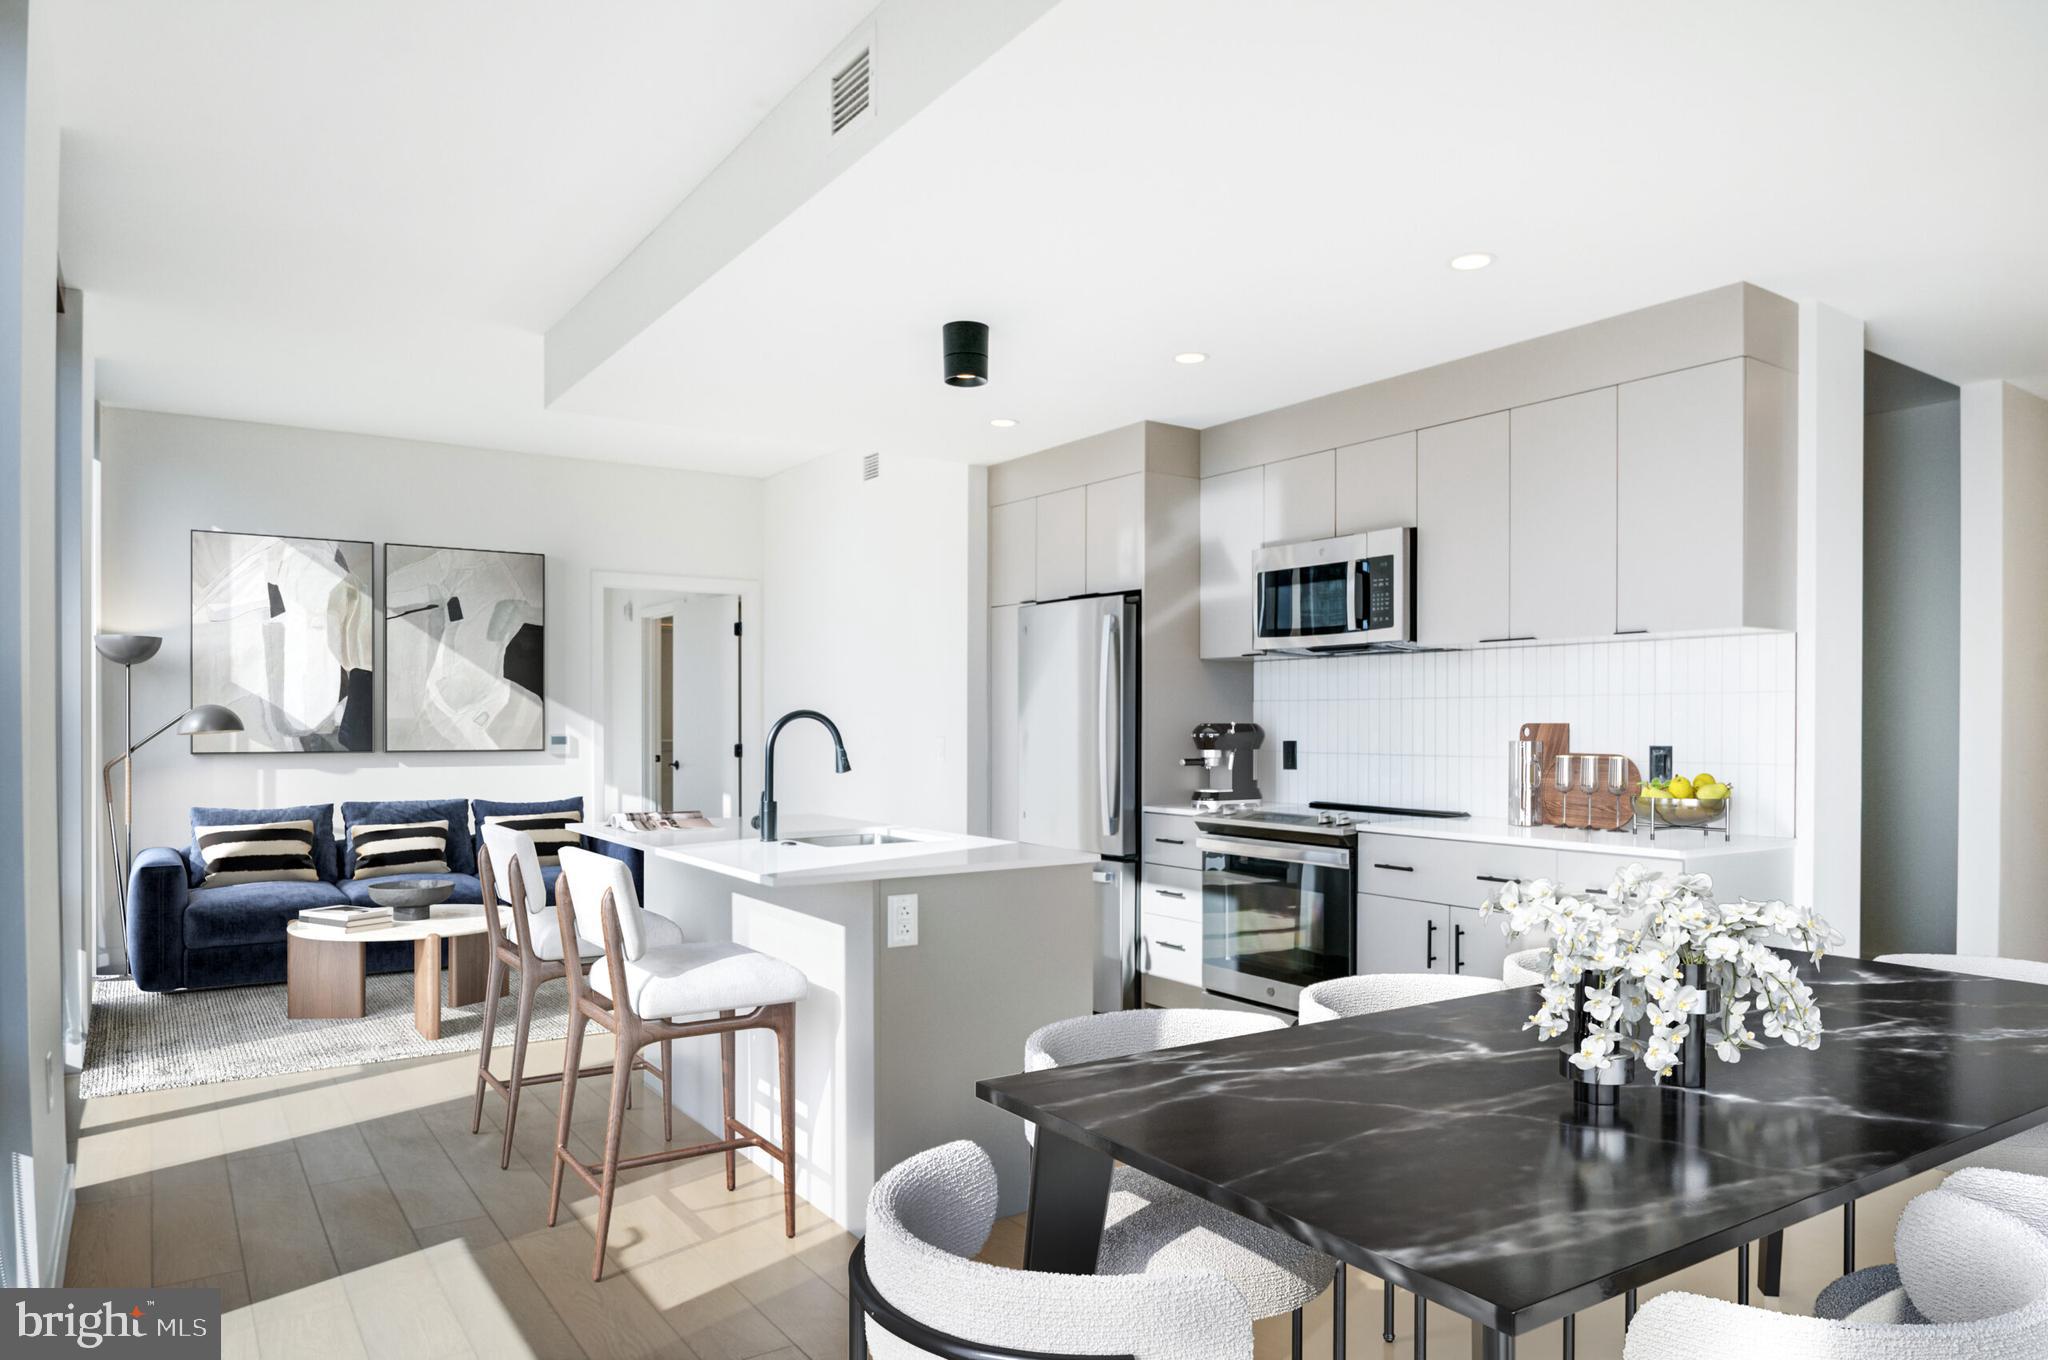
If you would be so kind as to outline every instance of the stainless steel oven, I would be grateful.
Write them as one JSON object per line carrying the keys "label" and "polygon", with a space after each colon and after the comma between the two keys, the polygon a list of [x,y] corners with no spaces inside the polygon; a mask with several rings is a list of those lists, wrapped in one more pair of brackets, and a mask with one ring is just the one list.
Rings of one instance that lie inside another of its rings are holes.
{"label": "stainless steel oven", "polygon": [[1207,991],[1289,1011],[1297,1010],[1300,990],[1317,982],[1351,975],[1355,970],[1356,839],[1348,817],[1264,808],[1243,813],[1197,819],[1197,846],[1203,858],[1203,984]]}
{"label": "stainless steel oven", "polygon": [[1401,527],[1333,538],[1264,547],[1255,556],[1255,646],[1258,651],[1287,653],[1412,647],[1415,640],[1414,528]]}

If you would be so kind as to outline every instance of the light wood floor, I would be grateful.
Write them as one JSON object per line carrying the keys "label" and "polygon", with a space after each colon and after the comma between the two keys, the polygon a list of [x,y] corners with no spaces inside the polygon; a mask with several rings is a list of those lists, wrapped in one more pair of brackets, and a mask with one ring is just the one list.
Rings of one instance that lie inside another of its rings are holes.
{"label": "light wood floor", "polygon": [[[502,1100],[487,1096],[483,1134],[468,1133],[475,1059],[456,1056],[92,1100],[85,1110],[67,1283],[74,1286],[209,1285],[224,1291],[226,1356],[294,1360],[328,1357],[697,1357],[701,1360],[838,1360],[846,1354],[845,1261],[854,1241],[816,1210],[800,1203],[797,1238],[784,1239],[776,1183],[743,1161],[738,1191],[725,1192],[719,1157],[625,1174],[615,1205],[606,1282],[589,1283],[594,1197],[570,1176],[560,1225],[546,1228],[547,1173],[558,1111],[552,1085],[525,1091],[511,1169],[497,1168]],[[1801,1312],[1840,1270],[1839,1215],[1829,1215],[1789,1235],[1784,1309]],[[1349,1355],[1379,1360],[1412,1354],[1412,1297],[1402,1294],[1397,1343],[1381,1344],[1379,1282],[1350,1273]],[[1924,1177],[1865,1201],[1859,1213],[1861,1264],[1888,1260],[1898,1208],[1935,1178]],[[1578,1354],[1591,1360],[1620,1356],[1621,1306],[1616,1301],[1581,1316]],[[606,1081],[580,1085],[572,1135],[585,1159],[595,1160],[603,1129]],[[1733,1298],[1732,1254],[1659,1285]],[[643,1088],[629,1122],[627,1153],[661,1146],[658,1097]],[[1443,1309],[1430,1309],[1430,1354],[1464,1355],[1469,1326]],[[984,1257],[1008,1265],[1021,1258],[1022,1221],[1000,1222]],[[1328,1299],[1310,1307],[1307,1356],[1329,1355]],[[1259,1360],[1288,1355],[1286,1321],[1259,1324]],[[1522,1357],[1556,1356],[1555,1326],[1524,1341]],[[535,1045],[529,1071],[559,1067],[560,1043]],[[677,1118],[677,1144],[710,1136]]]}

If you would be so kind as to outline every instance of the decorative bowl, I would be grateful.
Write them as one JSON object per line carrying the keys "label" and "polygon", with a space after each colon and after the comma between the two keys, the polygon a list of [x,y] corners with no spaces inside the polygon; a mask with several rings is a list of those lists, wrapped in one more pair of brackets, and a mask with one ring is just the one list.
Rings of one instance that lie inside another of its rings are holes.
{"label": "decorative bowl", "polygon": [[450,881],[423,879],[396,879],[386,882],[372,883],[367,890],[371,899],[377,905],[391,908],[395,919],[408,920],[429,919],[433,906],[446,900],[452,893],[454,885]]}
{"label": "decorative bowl", "polygon": [[1635,802],[1637,813],[1644,817],[1653,817],[1661,824],[1685,827],[1702,825],[1716,821],[1725,813],[1728,800],[1724,798],[1717,799],[1654,797],[1638,796]]}

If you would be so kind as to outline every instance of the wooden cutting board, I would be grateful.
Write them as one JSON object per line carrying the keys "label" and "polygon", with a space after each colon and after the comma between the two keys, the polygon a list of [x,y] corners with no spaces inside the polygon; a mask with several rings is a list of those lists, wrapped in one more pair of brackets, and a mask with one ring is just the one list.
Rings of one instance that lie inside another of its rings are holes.
{"label": "wooden cutting board", "polygon": [[[1552,780],[1556,757],[1547,755],[1545,763],[1541,819],[1545,824],[1602,829],[1622,829],[1630,825],[1634,817],[1633,802],[1642,783],[1640,768],[1625,756],[1624,785],[1620,796],[1607,792],[1606,777],[1608,754],[1564,752],[1574,758],[1574,786],[1568,794],[1556,788]],[[1590,796],[1577,787],[1578,769],[1576,762],[1581,755],[1591,756],[1597,763],[1596,788]]]}

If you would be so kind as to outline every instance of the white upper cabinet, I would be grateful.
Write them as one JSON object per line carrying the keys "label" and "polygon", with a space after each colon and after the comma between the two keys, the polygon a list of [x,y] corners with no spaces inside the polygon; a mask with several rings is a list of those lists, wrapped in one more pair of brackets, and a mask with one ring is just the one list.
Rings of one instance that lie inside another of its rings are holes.
{"label": "white upper cabinet", "polygon": [[1086,486],[1086,588],[1089,594],[1142,590],[1144,569],[1145,474],[1141,472]]}
{"label": "white upper cabinet", "polygon": [[[1619,405],[1619,436],[1617,629],[1624,632],[1701,630],[1734,627],[1790,628],[1793,624],[1795,477],[1794,387],[1791,374],[1753,359],[1737,358],[1621,385]],[[1686,588],[1671,589],[1673,568],[1682,568]]]}
{"label": "white upper cabinet", "polygon": [[1511,412],[1511,527],[1509,540],[1514,556],[1510,590],[1510,632],[1514,637],[1553,640],[1609,637],[1616,627],[1616,390],[1610,387],[1516,408]]}
{"label": "white upper cabinet", "polygon": [[1036,593],[1036,498],[1028,498],[991,507],[989,514],[989,597],[992,606],[1010,605],[1032,600]]}
{"label": "white upper cabinet", "polygon": [[1253,650],[1253,556],[1263,542],[1266,470],[1259,466],[1202,479],[1200,487],[1200,655],[1205,659],[1238,658]]}
{"label": "white upper cabinet", "polygon": [[1417,435],[1416,485],[1418,641],[1429,645],[1462,646],[1510,635],[1510,416],[1504,411],[1422,430]]}
{"label": "white upper cabinet", "polygon": [[1036,498],[1035,550],[1036,600],[1053,600],[1087,594],[1087,487],[1075,487]]}
{"label": "white upper cabinet", "polygon": [[1416,435],[1413,431],[1340,448],[1335,451],[1335,534],[1348,535],[1368,530],[1413,525],[1416,521]]}
{"label": "white upper cabinet", "polygon": [[1265,465],[1263,544],[1289,543],[1330,537],[1335,534],[1335,453],[1328,450]]}

